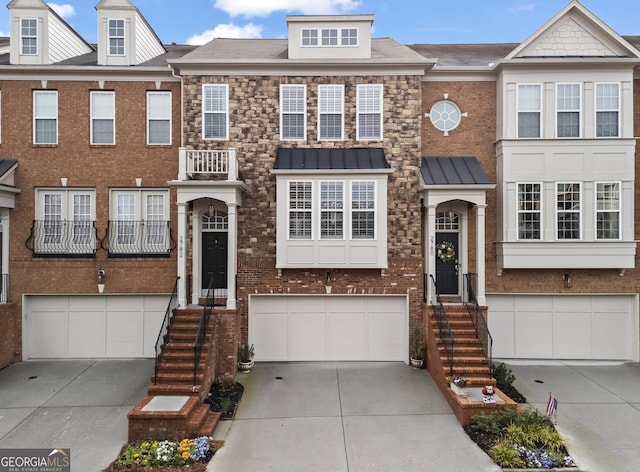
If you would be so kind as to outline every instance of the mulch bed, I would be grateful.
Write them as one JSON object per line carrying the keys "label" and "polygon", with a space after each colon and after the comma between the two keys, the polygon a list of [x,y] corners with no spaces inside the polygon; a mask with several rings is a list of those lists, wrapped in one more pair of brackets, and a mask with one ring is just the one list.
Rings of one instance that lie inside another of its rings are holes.
{"label": "mulch bed", "polygon": [[527,401],[526,399],[516,388],[511,385],[512,386],[507,386],[501,389],[503,393],[504,393],[514,401],[517,403],[526,403]]}
{"label": "mulch bed", "polygon": [[221,392],[218,383],[214,382],[211,387],[208,397],[204,402],[211,405],[210,410],[214,412],[221,412],[221,419],[233,419],[235,412],[244,392],[244,388],[241,384],[236,382],[231,392]]}

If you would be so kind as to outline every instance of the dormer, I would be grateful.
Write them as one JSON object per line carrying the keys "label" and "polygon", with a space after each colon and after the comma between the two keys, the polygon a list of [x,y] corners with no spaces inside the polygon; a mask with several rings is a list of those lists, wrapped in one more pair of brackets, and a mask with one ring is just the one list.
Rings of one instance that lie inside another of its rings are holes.
{"label": "dormer", "polygon": [[154,31],[140,12],[129,0],[101,0],[95,7],[98,13],[98,65],[120,66],[137,65],[154,58],[166,52],[162,43]]}
{"label": "dormer", "polygon": [[94,49],[42,0],[13,0],[6,6],[10,11],[11,22],[10,63],[15,64],[43,65],[55,63],[91,52]]}
{"label": "dormer", "polygon": [[287,18],[288,34],[288,49],[289,59],[371,59],[371,33],[374,15],[313,15],[309,16],[291,15]]}

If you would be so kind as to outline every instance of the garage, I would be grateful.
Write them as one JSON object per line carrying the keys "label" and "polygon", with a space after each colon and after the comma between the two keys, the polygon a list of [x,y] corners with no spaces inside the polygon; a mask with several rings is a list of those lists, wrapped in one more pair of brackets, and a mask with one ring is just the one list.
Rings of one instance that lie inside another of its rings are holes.
{"label": "garage", "polygon": [[23,355],[24,359],[45,358],[101,358],[144,357],[151,358],[155,356],[155,344],[169,299],[168,295],[57,296],[25,296],[23,308]]}
{"label": "garage", "polygon": [[408,361],[408,313],[406,296],[343,296],[337,295],[315,296],[310,295],[288,296],[273,295],[269,296],[251,295],[249,305],[249,342],[255,345],[256,360],[261,361]]}
{"label": "garage", "polygon": [[638,300],[636,295],[487,295],[489,309],[489,327],[494,341],[493,354],[495,358],[552,359],[610,360],[629,360],[638,361],[639,351]]}

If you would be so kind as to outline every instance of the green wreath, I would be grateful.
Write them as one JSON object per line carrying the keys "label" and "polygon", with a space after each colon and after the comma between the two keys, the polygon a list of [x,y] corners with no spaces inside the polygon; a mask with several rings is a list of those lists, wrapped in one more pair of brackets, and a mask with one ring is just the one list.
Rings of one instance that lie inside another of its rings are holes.
{"label": "green wreath", "polygon": [[437,257],[443,262],[447,262],[453,260],[456,256],[454,247],[452,243],[447,241],[443,241],[437,245]]}

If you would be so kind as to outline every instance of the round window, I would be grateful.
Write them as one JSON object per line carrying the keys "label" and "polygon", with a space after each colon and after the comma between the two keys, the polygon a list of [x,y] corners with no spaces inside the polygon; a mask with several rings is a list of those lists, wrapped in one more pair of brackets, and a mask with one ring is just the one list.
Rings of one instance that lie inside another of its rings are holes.
{"label": "round window", "polygon": [[461,118],[461,114],[460,110],[456,104],[448,100],[444,100],[436,103],[432,106],[430,113],[430,119],[434,126],[439,130],[446,132],[453,130],[459,125]]}

